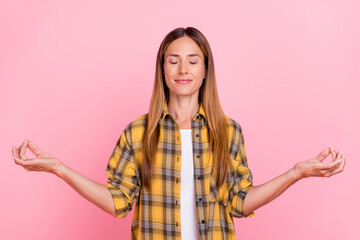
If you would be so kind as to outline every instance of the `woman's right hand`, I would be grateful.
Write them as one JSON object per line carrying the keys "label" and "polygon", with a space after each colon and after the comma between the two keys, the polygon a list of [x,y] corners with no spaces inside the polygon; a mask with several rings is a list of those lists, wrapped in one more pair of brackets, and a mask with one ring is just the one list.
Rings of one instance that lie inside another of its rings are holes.
{"label": "woman's right hand", "polygon": [[[22,145],[20,145],[17,149],[14,145],[12,148],[12,152],[15,163],[23,167],[29,171],[36,171],[47,172],[52,173],[58,175],[58,172],[61,166],[61,162],[53,156],[45,152],[40,149],[32,142],[28,140],[25,140]],[[30,151],[35,154],[36,157],[32,159],[28,159],[25,153],[28,147]]]}
{"label": "woman's right hand", "polygon": [[[114,202],[111,193],[107,187],[88,178],[68,167],[53,156],[41,150],[31,141],[25,140],[23,144],[17,148],[13,145],[12,152],[15,163],[23,167],[29,171],[39,171],[52,173],[63,179],[67,183],[82,196],[114,217],[116,216]],[[26,148],[27,148],[37,156],[32,159],[28,159],[25,154]]]}

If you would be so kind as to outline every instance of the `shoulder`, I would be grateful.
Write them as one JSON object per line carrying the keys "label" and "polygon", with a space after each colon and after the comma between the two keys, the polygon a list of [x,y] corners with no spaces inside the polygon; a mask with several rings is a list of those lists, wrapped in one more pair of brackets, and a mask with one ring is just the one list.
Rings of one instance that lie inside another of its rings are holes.
{"label": "shoulder", "polygon": [[141,116],[131,122],[126,126],[125,131],[131,131],[131,130],[145,128],[147,117],[148,114],[145,114]]}
{"label": "shoulder", "polygon": [[141,142],[144,133],[148,114],[145,114],[143,115],[129,123],[125,128],[122,134],[126,136],[127,141],[132,143],[137,142]]}
{"label": "shoulder", "polygon": [[231,118],[227,116],[226,117],[226,118],[228,126],[228,130],[230,135],[233,134],[242,134],[242,130],[241,126],[238,122]]}
{"label": "shoulder", "polygon": [[246,166],[246,159],[244,158],[246,155],[244,148],[244,138],[240,124],[236,121],[228,117],[225,118],[227,118],[228,126],[228,133],[230,152],[230,158],[235,160],[236,159],[241,159],[244,166]]}
{"label": "shoulder", "polygon": [[236,121],[233,119],[229,117],[226,117],[228,125],[228,137],[230,144],[230,146],[236,146],[236,148],[240,148],[240,146],[244,144],[244,138],[241,125]]}

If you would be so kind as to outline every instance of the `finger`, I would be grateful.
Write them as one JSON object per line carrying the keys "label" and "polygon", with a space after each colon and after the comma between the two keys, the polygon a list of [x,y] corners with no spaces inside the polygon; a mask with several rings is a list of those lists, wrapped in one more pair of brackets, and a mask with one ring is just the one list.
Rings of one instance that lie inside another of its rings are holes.
{"label": "finger", "polygon": [[19,154],[22,159],[26,160],[27,158],[25,154],[26,149],[27,145],[27,141],[25,139],[23,143],[21,146],[20,150],[20,154]]}
{"label": "finger", "polygon": [[338,167],[333,170],[329,172],[327,177],[329,177],[339,173],[343,171],[344,169],[345,163],[345,159],[343,159]]}
{"label": "finger", "polygon": [[329,170],[329,171],[333,171],[339,168],[343,168],[343,167],[345,163],[345,159],[343,154],[341,150],[338,154],[337,160],[330,163],[329,164],[330,168],[331,167]]}
{"label": "finger", "polygon": [[[342,151],[340,151],[336,153],[336,152],[335,150],[335,155],[333,153],[331,153],[333,157],[333,158],[332,162],[335,162],[340,161],[344,158],[343,157]],[[334,158],[334,156],[335,156],[337,157]]]}
{"label": "finger", "polygon": [[20,158],[19,152],[20,154],[20,149],[21,145],[19,145],[16,149],[17,156]]}
{"label": "finger", "polygon": [[17,149],[14,145],[12,148],[12,152],[13,156],[18,157],[19,159],[18,149],[18,147]]}
{"label": "finger", "polygon": [[331,147],[330,150],[332,157],[333,160],[336,160],[338,156],[338,155],[334,148]]}
{"label": "finger", "polygon": [[315,158],[321,162],[330,154],[330,148],[327,148],[323,150],[323,151]]}
{"label": "finger", "polygon": [[331,163],[321,164],[320,164],[318,169],[320,170],[333,171],[331,170],[335,169],[341,164],[342,160],[343,159],[338,159],[338,160],[330,162]]}
{"label": "finger", "polygon": [[343,153],[344,152],[340,151],[337,153],[337,157],[336,160],[344,159],[343,158]]}
{"label": "finger", "polygon": [[14,158],[15,163],[24,167],[27,166],[32,166],[34,164],[33,160],[25,160],[14,156],[13,158]]}
{"label": "finger", "polygon": [[343,161],[343,159],[340,159],[336,161],[335,160],[332,167],[328,169],[330,170],[327,171],[331,172],[334,171],[340,167]]}
{"label": "finger", "polygon": [[20,158],[16,156],[13,156],[14,162],[19,165],[23,166],[24,160],[23,160]]}
{"label": "finger", "polygon": [[343,155],[342,154],[342,159],[338,160],[340,161],[340,165],[339,168],[341,168],[343,170],[345,166],[346,162],[345,156]]}
{"label": "finger", "polygon": [[31,151],[37,156],[41,154],[42,153],[44,152],[39,148],[31,141],[29,141],[28,147],[30,150]]}
{"label": "finger", "polygon": [[27,166],[23,167],[28,171],[31,171],[33,169],[30,167],[25,167]]}

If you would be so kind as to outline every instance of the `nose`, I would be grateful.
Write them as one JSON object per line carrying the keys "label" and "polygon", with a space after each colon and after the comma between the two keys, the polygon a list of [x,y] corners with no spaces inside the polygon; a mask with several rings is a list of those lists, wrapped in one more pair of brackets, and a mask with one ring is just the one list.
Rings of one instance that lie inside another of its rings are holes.
{"label": "nose", "polygon": [[180,75],[187,74],[188,73],[187,70],[188,72],[186,64],[182,62],[180,62],[179,67],[179,69],[178,70]]}

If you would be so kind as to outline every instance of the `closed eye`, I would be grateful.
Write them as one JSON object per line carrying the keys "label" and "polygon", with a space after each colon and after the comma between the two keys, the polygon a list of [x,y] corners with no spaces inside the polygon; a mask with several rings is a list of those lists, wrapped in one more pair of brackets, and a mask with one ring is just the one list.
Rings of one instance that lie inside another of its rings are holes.
{"label": "closed eye", "polygon": [[[170,64],[177,64],[179,62],[170,62]],[[197,62],[190,62],[190,64],[195,65],[193,64],[197,64]]]}

